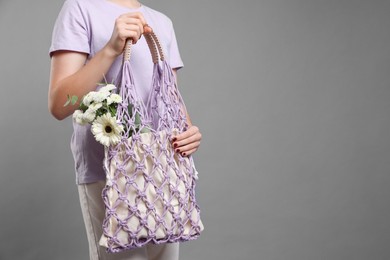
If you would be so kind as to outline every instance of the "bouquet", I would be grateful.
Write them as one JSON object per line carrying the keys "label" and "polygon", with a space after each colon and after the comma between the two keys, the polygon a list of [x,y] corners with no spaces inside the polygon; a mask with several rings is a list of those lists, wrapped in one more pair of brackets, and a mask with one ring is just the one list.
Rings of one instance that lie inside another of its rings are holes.
{"label": "bouquet", "polygon": [[[122,102],[122,98],[119,94],[115,93],[116,87],[114,84],[98,84],[103,87],[96,91],[91,91],[82,98],[78,109],[73,114],[73,120],[77,123],[81,125],[91,124],[91,130],[96,140],[100,143],[105,146],[115,145],[119,143],[123,135],[121,135],[124,131],[124,125],[117,117],[117,110],[118,104]],[[63,105],[66,106],[70,104],[74,105],[78,102],[78,97],[68,95],[67,102]]]}

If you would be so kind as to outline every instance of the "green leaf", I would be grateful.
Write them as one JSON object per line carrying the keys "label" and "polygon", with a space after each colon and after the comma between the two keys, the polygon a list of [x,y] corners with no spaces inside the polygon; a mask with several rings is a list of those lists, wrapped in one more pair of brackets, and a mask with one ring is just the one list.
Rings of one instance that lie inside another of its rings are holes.
{"label": "green leaf", "polygon": [[137,112],[136,111],[134,122],[137,128],[138,127],[141,125],[141,121],[140,114]]}
{"label": "green leaf", "polygon": [[140,133],[147,133],[151,132],[149,128],[145,127],[141,129]]}
{"label": "green leaf", "polygon": [[89,108],[83,103],[81,103],[79,107],[81,111],[82,110],[84,112]]}
{"label": "green leaf", "polygon": [[74,95],[73,95],[70,100],[71,104],[74,105],[75,105],[78,99],[78,97]]}
{"label": "green leaf", "polygon": [[69,105],[70,104],[70,100],[69,98],[63,106],[65,107]]}
{"label": "green leaf", "polygon": [[68,104],[75,105],[77,103],[78,97],[76,95],[70,96],[68,93],[67,98],[67,100],[64,105],[64,107],[70,105]]}

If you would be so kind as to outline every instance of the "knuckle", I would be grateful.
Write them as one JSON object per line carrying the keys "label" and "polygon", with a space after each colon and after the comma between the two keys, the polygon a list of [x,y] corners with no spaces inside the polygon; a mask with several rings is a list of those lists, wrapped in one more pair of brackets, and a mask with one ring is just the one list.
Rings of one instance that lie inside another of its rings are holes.
{"label": "knuckle", "polygon": [[128,34],[125,29],[121,29],[118,33],[119,33],[120,38],[127,38]]}
{"label": "knuckle", "polygon": [[126,16],[122,15],[118,17],[115,21],[116,24],[119,24],[123,22],[125,18],[125,17]]}

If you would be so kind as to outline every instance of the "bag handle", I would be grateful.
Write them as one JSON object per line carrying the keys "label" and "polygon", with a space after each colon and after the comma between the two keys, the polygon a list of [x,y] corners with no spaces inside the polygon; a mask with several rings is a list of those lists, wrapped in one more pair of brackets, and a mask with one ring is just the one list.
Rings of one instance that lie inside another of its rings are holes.
{"label": "bag handle", "polygon": [[[158,61],[160,57],[161,62],[165,60],[165,56],[159,40],[157,36],[154,32],[153,29],[151,33],[143,34],[150,50],[152,58],[154,64],[159,62]],[[123,62],[128,61],[130,61],[131,55],[132,40],[131,39],[127,39],[125,44],[125,48],[123,58]],[[151,28],[148,24],[143,27],[147,27]]]}
{"label": "bag handle", "polygon": [[[151,112],[145,107],[147,106],[140,98],[134,85],[134,79],[131,70],[130,62],[132,46],[133,42],[132,39],[127,39],[125,45],[122,63],[122,68],[117,76],[120,83],[120,91],[119,93],[122,98],[123,102],[119,104],[117,109],[119,118],[125,118],[124,122],[128,122],[133,121],[137,124],[141,123],[140,128],[141,129],[152,123]],[[153,32],[143,34],[148,45],[151,55],[153,63],[155,68],[153,73],[152,82],[156,81],[160,76],[157,68],[159,67],[159,59],[164,63],[166,63],[165,56],[159,40],[155,33]],[[156,91],[151,91],[149,95],[147,105],[152,95]],[[129,105],[132,105],[131,111],[129,111]]]}

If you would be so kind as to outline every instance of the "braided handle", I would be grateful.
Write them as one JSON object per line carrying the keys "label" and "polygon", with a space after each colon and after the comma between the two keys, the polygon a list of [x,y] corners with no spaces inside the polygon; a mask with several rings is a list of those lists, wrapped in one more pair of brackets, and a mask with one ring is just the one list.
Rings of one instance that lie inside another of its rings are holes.
{"label": "braided handle", "polygon": [[[152,32],[147,34],[143,34],[148,45],[152,57],[153,63],[158,63],[159,57],[161,61],[165,61],[165,56],[160,42],[156,34],[152,31]],[[131,55],[132,39],[127,39],[126,43],[125,44],[125,48],[123,58],[123,62],[128,61],[130,61]],[[146,25],[144,26],[151,27],[147,25]]]}

